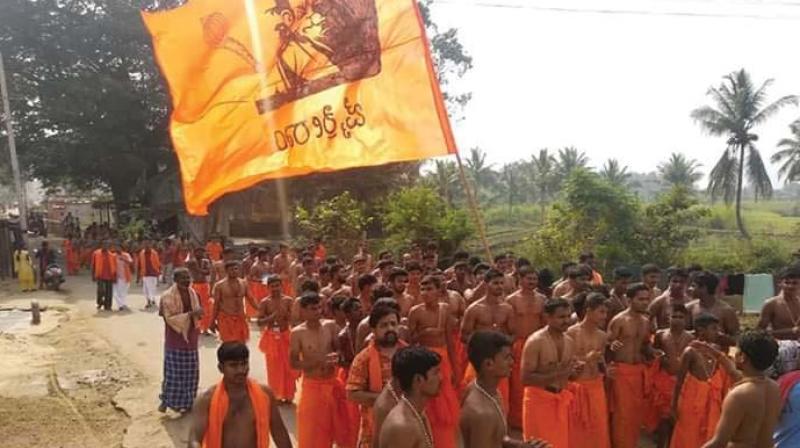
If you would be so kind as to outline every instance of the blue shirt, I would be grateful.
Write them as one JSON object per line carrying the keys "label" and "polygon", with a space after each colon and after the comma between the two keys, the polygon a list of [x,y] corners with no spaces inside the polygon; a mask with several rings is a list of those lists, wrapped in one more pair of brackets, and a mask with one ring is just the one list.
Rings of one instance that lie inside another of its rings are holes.
{"label": "blue shirt", "polygon": [[795,448],[800,447],[800,383],[791,389],[774,434],[774,441],[777,448]]}

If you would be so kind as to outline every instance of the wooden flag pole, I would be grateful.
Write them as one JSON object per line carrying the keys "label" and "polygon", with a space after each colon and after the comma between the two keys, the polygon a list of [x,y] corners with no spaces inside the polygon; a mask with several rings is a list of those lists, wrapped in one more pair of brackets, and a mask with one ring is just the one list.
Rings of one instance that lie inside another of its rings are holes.
{"label": "wooden flag pole", "polygon": [[465,172],[462,161],[458,152],[455,153],[460,179],[467,196],[469,206],[472,212],[475,223],[478,230],[485,253],[487,257],[487,262],[491,264],[493,262],[493,258],[486,234],[483,220],[477,205],[477,202],[472,189]]}

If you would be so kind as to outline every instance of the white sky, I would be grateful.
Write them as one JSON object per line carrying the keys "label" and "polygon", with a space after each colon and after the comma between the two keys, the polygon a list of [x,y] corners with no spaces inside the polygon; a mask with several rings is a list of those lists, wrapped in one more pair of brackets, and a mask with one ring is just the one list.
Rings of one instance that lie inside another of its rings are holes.
{"label": "white sky", "polygon": [[[463,120],[453,123],[459,148],[465,154],[471,146],[480,146],[497,167],[547,147],[553,150],[572,144],[588,154],[593,165],[599,166],[608,158],[618,158],[633,171],[650,172],[672,152],[683,152],[702,163],[704,174],[712,168],[724,147],[724,139],[705,136],[689,117],[691,110],[709,102],[705,94],[710,85],[718,85],[722,76],[744,66],[759,84],[767,78],[775,79],[769,98],[800,93],[800,60],[797,43],[800,32],[800,0],[559,0],[434,0],[433,18],[441,28],[458,27],[460,39],[473,59],[474,67],[457,86],[474,93]],[[755,131],[760,135],[759,148],[777,187],[777,167],[767,161],[776,150],[776,141],[788,136],[788,124],[800,116],[800,108],[789,108]]]}

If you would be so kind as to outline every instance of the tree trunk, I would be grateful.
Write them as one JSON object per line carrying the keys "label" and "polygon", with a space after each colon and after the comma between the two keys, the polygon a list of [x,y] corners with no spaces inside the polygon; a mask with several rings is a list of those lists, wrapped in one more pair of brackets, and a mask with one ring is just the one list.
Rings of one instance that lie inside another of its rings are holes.
{"label": "tree trunk", "polygon": [[741,234],[744,238],[749,240],[750,236],[745,228],[741,213],[742,213],[741,206],[742,199],[743,181],[744,159],[744,151],[745,149],[743,144],[739,144],[739,161],[737,185],[736,198],[736,218],[737,226]]}

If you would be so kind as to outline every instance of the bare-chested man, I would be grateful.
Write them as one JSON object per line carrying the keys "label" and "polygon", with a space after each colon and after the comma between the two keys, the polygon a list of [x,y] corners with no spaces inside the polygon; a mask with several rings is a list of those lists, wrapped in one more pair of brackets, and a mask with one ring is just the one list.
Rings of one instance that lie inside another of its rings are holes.
{"label": "bare-chested man", "polygon": [[663,293],[662,292],[658,285],[661,279],[661,269],[656,265],[651,263],[643,265],[641,269],[642,273],[642,283],[648,287],[651,293],[651,301]]}
{"label": "bare-chested man", "polygon": [[258,305],[252,297],[247,294],[247,282],[240,278],[240,263],[234,260],[230,260],[225,263],[227,277],[217,282],[213,288],[214,307],[211,331],[217,330],[221,342],[237,341],[246,343],[249,339],[249,328],[244,309],[244,301],[247,300],[251,306],[257,309]]}
{"label": "bare-chested man", "polygon": [[576,376],[583,369],[583,364],[574,358],[574,345],[571,337],[565,334],[570,324],[571,306],[565,299],[557,298],[546,301],[544,308],[547,325],[533,333],[526,341],[523,352],[522,369],[522,380],[525,387],[523,406],[523,435],[525,440],[539,438],[547,441],[555,447],[570,447],[569,439],[568,414],[570,394],[567,389],[568,380]]}
{"label": "bare-chested man", "polygon": [[581,305],[585,311],[583,320],[569,328],[566,333],[573,341],[575,359],[583,364],[583,368],[570,386],[575,401],[573,405],[579,412],[570,414],[570,448],[610,448],[610,437],[608,425],[608,403],[605,388],[604,375],[605,369],[604,356],[607,344],[607,335],[603,330],[608,312],[606,298],[600,292],[579,296],[585,300]]}
{"label": "bare-chested man", "polygon": [[277,276],[270,276],[267,281],[269,295],[259,303],[257,322],[262,329],[259,347],[265,355],[268,381],[279,401],[288,403],[293,401],[295,392],[295,375],[289,366],[290,326],[290,317],[294,300],[290,297],[283,295],[282,280]]}
{"label": "bare-chested man", "polygon": [[412,261],[406,264],[405,269],[408,274],[408,283],[406,289],[406,293],[412,297],[414,305],[421,304],[422,302],[420,296],[420,284],[423,277],[423,271],[421,266],[417,261]]}
{"label": "bare-chested man", "polygon": [[613,281],[607,305],[608,309],[608,317],[605,324],[606,328],[612,319],[618,314],[628,309],[629,303],[626,295],[628,286],[633,277],[633,273],[625,267],[616,267],[613,272]]}
{"label": "bare-chested man", "polygon": [[292,286],[290,276],[289,269],[291,261],[289,255],[289,246],[285,243],[279,243],[279,253],[273,258],[272,265],[272,272],[281,278],[284,289],[284,293],[291,296],[292,295],[291,286]]}
{"label": "bare-chested man", "polygon": [[650,431],[655,433],[657,446],[661,448],[668,447],[674,421],[671,417],[671,408],[677,377],[681,364],[681,358],[686,348],[694,338],[691,333],[686,331],[686,325],[688,318],[688,311],[684,305],[679,303],[675,303],[670,306],[669,328],[658,330],[655,335],[653,344],[654,348],[663,351],[665,355],[660,359],[659,368],[651,376],[652,388],[650,393],[648,410],[645,421],[646,428]]}
{"label": "bare-chested man", "polygon": [[514,359],[514,365],[510,374],[509,387],[509,409],[508,420],[511,427],[522,428],[522,403],[524,392],[520,373],[523,348],[528,337],[544,325],[544,319],[543,310],[546,299],[542,294],[536,291],[538,284],[538,273],[529,266],[523,266],[517,271],[518,281],[520,289],[508,296],[506,302],[512,307],[514,315],[513,320],[514,324],[512,329],[513,337],[512,352]]}
{"label": "bare-chested man", "polygon": [[395,264],[393,260],[389,259],[382,259],[378,262],[376,270],[372,273],[378,278],[380,283],[384,284],[388,284],[389,280],[389,275],[394,268]]}
{"label": "bare-chested man", "polygon": [[334,321],[321,320],[322,313],[320,296],[315,293],[306,293],[299,298],[299,303],[304,322],[291,330],[290,361],[292,368],[302,371],[302,391],[297,410],[297,421],[302,423],[297,426],[297,438],[299,447],[332,447],[334,442],[334,427],[337,423],[337,410],[339,405],[335,391],[338,387],[335,370],[339,362],[337,335],[338,329]]}
{"label": "bare-chested man", "polygon": [[421,295],[423,303],[412,308],[408,318],[408,325],[411,342],[421,345],[437,353],[442,359],[441,371],[442,377],[442,384],[440,393],[435,399],[436,403],[432,404],[432,409],[445,410],[431,413],[430,417],[436,447],[455,448],[458,405],[458,401],[456,393],[456,379],[454,373],[456,369],[452,338],[452,322],[448,304],[440,302],[440,295],[442,286],[440,278],[433,276],[426,276],[421,283]]}
{"label": "bare-chested man", "polygon": [[323,309],[330,305],[330,300],[335,297],[352,297],[352,291],[350,287],[347,283],[347,276],[343,266],[339,264],[330,266],[331,284],[321,289],[320,295],[323,297]]}
{"label": "bare-chested man", "polygon": [[271,272],[271,266],[269,260],[269,253],[267,249],[263,248],[257,250],[256,256],[250,265],[250,269],[248,273],[250,281],[262,282]]}
{"label": "bare-chested man", "polygon": [[475,285],[471,288],[466,290],[465,295],[468,305],[482,298],[486,292],[486,285],[483,280],[486,272],[490,270],[492,267],[485,263],[478,263],[473,269],[473,277],[475,280]]}
{"label": "bare-chested man", "polygon": [[472,285],[469,279],[469,265],[464,261],[456,263],[453,267],[453,279],[447,283],[447,289],[456,291],[463,296],[465,293]]}
{"label": "bare-chested man", "polygon": [[500,331],[508,335],[513,334],[512,329],[514,325],[514,310],[512,306],[504,301],[504,275],[495,269],[491,269],[485,273],[483,280],[486,285],[486,292],[483,298],[471,304],[466,310],[461,328],[462,340],[467,344],[472,332],[480,330],[491,330]]}
{"label": "bare-chested man", "polygon": [[[721,403],[726,392],[732,382],[731,378],[738,378],[740,375],[731,363],[719,363],[713,355],[709,356],[701,348],[708,344],[714,344],[719,332],[719,320],[711,314],[703,313],[695,318],[695,336],[702,345],[692,344],[683,351],[671,406],[671,415],[675,425],[671,435],[671,447],[700,446],[711,439],[721,412]],[[725,366],[730,366],[730,372],[726,372]]]}
{"label": "bare-chested man", "polygon": [[367,274],[369,270],[367,264],[367,260],[365,256],[360,256],[356,255],[353,260],[351,272],[347,279],[347,283],[351,288],[353,295],[356,296],[360,294],[360,290],[358,284],[358,279],[363,275]]}
{"label": "bare-chested man", "polygon": [[732,346],[736,344],[736,338],[740,330],[739,321],[735,309],[723,301],[716,297],[716,291],[719,281],[715,275],[709,272],[704,271],[694,275],[690,281],[689,290],[690,295],[695,299],[688,303],[686,306],[690,313],[690,322],[697,316],[703,313],[709,313],[717,317],[720,321],[720,329],[722,333],[717,339],[717,343],[722,347],[723,351],[727,351],[728,347]]}
{"label": "bare-chested man", "polygon": [[406,293],[406,287],[408,283],[408,274],[403,268],[393,268],[390,274],[388,275],[386,283],[389,286],[393,293],[393,298],[397,301],[400,306],[401,312],[401,318],[407,318],[412,307],[414,301],[413,297]]}
{"label": "bare-chested man", "polygon": [[302,285],[307,281],[314,281],[319,282],[319,276],[317,273],[317,269],[316,264],[314,260],[311,256],[307,256],[302,259],[302,272],[297,275],[295,285],[295,291],[301,294]]}
{"label": "bare-chested man", "polygon": [[433,422],[426,409],[430,409],[430,402],[440,394],[441,387],[446,383],[441,374],[441,364],[444,362],[438,354],[424,347],[415,346],[399,349],[392,359],[392,375],[399,387],[397,395],[398,403],[388,414],[380,427],[378,434],[378,448],[426,448],[443,446],[435,442]]}
{"label": "bare-chested man", "polygon": [[[778,346],[774,339],[763,332],[745,332],[739,339],[738,350],[735,359],[736,368],[742,372],[743,376],[728,393],[722,405],[722,415],[713,437],[703,448],[768,448],[774,446],[773,435],[781,410],[781,392],[776,382],[764,376],[764,371],[773,364],[778,352]],[[728,359],[724,352],[714,351],[718,363],[727,363]]]}
{"label": "bare-chested man", "polygon": [[612,447],[617,448],[635,448],[639,446],[639,439],[647,405],[645,398],[646,375],[648,367],[647,363],[653,358],[661,354],[652,347],[651,342],[652,328],[647,311],[651,298],[651,289],[642,283],[631,284],[626,294],[630,302],[628,309],[614,317],[609,325],[608,331],[611,344],[611,381],[610,396],[612,419]]}
{"label": "bare-chested man", "polygon": [[567,270],[567,281],[554,289],[553,293],[553,297],[558,297],[570,300],[574,299],[579,294],[588,291],[591,283],[592,275],[592,268],[586,265],[578,265]]}
{"label": "bare-chested man", "polygon": [[758,325],[758,329],[767,330],[777,340],[800,340],[800,293],[800,267],[792,266],[782,270],[779,275],[779,284],[781,291],[777,296],[769,299],[765,302],[762,308]]}
{"label": "bare-chested man", "polygon": [[502,333],[491,331],[478,331],[473,334],[468,346],[469,358],[474,370],[478,372],[476,380],[467,387],[463,398],[460,420],[460,427],[465,448],[543,448],[547,446],[546,442],[537,440],[524,442],[511,438],[508,433],[506,419],[497,387],[501,379],[509,377],[514,363],[511,347],[511,339]]}
{"label": "bare-chested man", "polygon": [[[236,254],[235,250],[231,248],[227,248],[222,251],[222,259],[213,262],[213,275],[212,283],[216,284],[218,282],[226,278],[227,274],[227,270],[226,263],[229,261],[234,261]],[[241,269],[239,269],[239,274],[241,274]]]}
{"label": "bare-chested man", "polygon": [[[270,437],[277,448],[291,448],[292,444],[271,389],[248,378],[249,368],[249,351],[245,344],[238,342],[225,342],[217,349],[218,367],[223,376],[221,381],[199,396],[194,406],[191,426],[189,448],[255,447],[260,448],[269,446],[268,441]],[[210,406],[223,400],[228,406]]]}
{"label": "bare-chested man", "polygon": [[666,291],[654,299],[651,303],[648,310],[651,317],[657,329],[666,329],[669,325],[669,317],[674,304],[686,305],[690,300],[686,295],[686,288],[688,279],[688,275],[684,269],[676,267],[671,267],[667,269],[668,283],[668,287]]}

